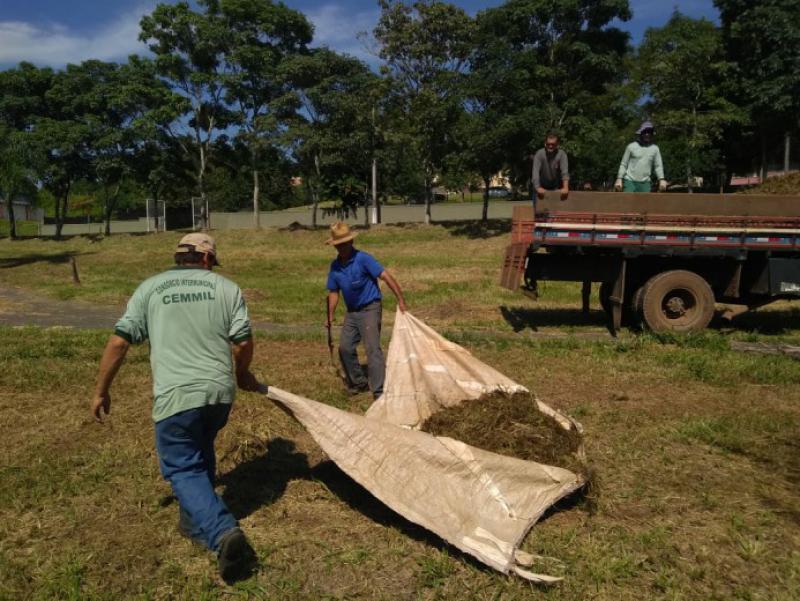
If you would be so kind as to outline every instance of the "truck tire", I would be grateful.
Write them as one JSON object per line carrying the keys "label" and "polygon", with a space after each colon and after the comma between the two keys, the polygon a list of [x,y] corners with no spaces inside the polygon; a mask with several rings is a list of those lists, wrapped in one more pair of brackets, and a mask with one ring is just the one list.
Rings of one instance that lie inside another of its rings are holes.
{"label": "truck tire", "polygon": [[[638,288],[631,298],[626,301],[623,305],[622,324],[631,326],[637,329],[641,327],[642,318],[641,305],[641,299],[643,291],[643,286]],[[613,287],[613,282],[602,282],[600,286],[599,295],[599,300],[602,308],[606,315],[610,315],[611,307],[610,293]]]}
{"label": "truck tire", "polygon": [[652,277],[644,286],[641,297],[642,314],[645,323],[651,330],[659,332],[695,332],[705,329],[713,317],[715,306],[714,294],[706,280],[694,272],[683,270],[673,270],[660,273]]}
{"label": "truck tire", "polygon": [[645,285],[637,287],[631,298],[629,307],[630,323],[631,327],[637,330],[643,329],[644,318],[643,311],[643,300]]}

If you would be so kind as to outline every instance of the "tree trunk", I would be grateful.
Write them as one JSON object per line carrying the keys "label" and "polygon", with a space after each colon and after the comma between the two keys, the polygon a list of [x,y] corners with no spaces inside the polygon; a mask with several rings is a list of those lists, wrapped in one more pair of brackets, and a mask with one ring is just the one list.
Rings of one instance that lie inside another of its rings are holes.
{"label": "tree trunk", "polygon": [[56,219],[56,226],[55,239],[60,241],[62,234],[63,226],[68,206],[68,198],[71,186],[70,184],[67,184],[63,190],[61,195],[56,195],[55,215]]}
{"label": "tree trunk", "polygon": [[254,229],[260,229],[260,209],[259,205],[260,189],[259,172],[253,164],[253,201],[254,223]]}
{"label": "tree trunk", "polygon": [[760,167],[760,183],[765,183],[767,176],[767,144],[766,135],[762,128],[760,135],[761,148]]}
{"label": "tree trunk", "polygon": [[14,195],[12,191],[7,191],[7,211],[9,222],[9,237],[13,240],[17,238],[15,218],[13,203],[13,199]]}
{"label": "tree trunk", "polygon": [[687,192],[691,194],[693,191],[692,172],[691,155],[691,142],[695,139],[696,131],[696,107],[693,106],[693,119],[691,137],[688,145],[686,159]]}
{"label": "tree trunk", "polygon": [[109,196],[107,188],[104,187],[104,192],[106,200],[105,221],[105,235],[110,237],[111,233],[110,223],[112,216],[119,194],[120,184],[117,184],[113,195]]}
{"label": "tree trunk", "polygon": [[424,221],[426,225],[430,225],[431,221],[431,205],[433,197],[433,188],[432,175],[429,168],[426,165],[425,170],[425,216]]}
{"label": "tree trunk", "polygon": [[363,199],[364,205],[364,224],[365,228],[370,229],[370,209],[372,205],[370,195],[371,197],[371,189],[368,181],[365,181],[365,186]]}
{"label": "tree trunk", "polygon": [[319,199],[318,187],[320,180],[320,163],[319,154],[314,154],[314,162],[317,181],[315,185],[310,185],[313,200],[312,221],[312,228],[316,230],[317,224],[317,215]]}
{"label": "tree trunk", "polygon": [[791,134],[786,130],[784,140],[784,166],[783,170],[785,175],[787,175],[789,171],[790,165]]}
{"label": "tree trunk", "polygon": [[488,221],[488,213],[489,195],[490,177],[484,176],[483,180],[484,182],[483,202],[482,217],[482,222],[485,223]]}
{"label": "tree trunk", "polygon": [[200,163],[197,176],[198,189],[200,194],[202,223],[201,229],[206,232],[209,228],[209,217],[207,207],[204,179],[206,168],[207,155],[203,144],[200,144],[199,150],[200,156]]}
{"label": "tree trunk", "polygon": [[371,209],[375,216],[374,222],[379,223],[378,216],[378,207],[377,180],[377,160],[374,156],[372,161],[371,178]]}

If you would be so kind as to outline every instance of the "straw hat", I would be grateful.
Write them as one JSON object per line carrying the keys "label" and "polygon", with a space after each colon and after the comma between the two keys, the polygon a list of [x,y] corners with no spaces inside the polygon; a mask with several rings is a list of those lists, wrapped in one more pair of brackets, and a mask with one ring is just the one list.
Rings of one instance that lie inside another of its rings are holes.
{"label": "straw hat", "polygon": [[330,225],[331,238],[326,241],[326,244],[335,246],[352,240],[357,236],[357,232],[352,232],[347,224],[342,222],[336,222]]}

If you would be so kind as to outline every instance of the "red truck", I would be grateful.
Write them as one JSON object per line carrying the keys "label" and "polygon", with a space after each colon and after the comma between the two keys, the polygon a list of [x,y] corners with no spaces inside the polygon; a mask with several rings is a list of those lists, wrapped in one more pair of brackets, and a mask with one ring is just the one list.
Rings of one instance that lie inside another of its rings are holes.
{"label": "red truck", "polygon": [[600,282],[600,302],[608,314],[611,333],[616,333],[624,322],[644,325],[655,331],[693,332],[704,329],[711,322],[717,302],[755,308],[779,299],[800,298],[800,196],[683,194],[652,194],[573,192],[566,202],[551,194],[533,206],[515,206],[512,223],[512,243],[507,247],[500,285],[536,296],[538,281],[550,280],[583,282],[584,310],[588,309],[590,282]]}

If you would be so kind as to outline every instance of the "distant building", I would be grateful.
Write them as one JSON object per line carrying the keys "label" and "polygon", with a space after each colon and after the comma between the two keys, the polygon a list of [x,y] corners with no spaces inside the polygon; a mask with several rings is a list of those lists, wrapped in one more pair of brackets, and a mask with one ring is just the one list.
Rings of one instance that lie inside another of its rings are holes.
{"label": "distant building", "polygon": [[[16,221],[29,221],[42,222],[44,215],[43,209],[34,206],[30,200],[21,196],[13,201],[14,216]],[[0,196],[0,219],[9,220],[7,201],[3,196]]]}

